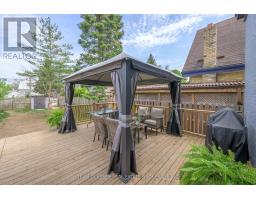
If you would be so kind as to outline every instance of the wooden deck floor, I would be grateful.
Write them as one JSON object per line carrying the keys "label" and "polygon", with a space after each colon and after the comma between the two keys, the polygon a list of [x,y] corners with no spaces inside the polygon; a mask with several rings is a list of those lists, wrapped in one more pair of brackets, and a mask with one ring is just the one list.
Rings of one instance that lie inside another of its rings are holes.
{"label": "wooden deck floor", "polygon": [[[110,151],[101,148],[101,143],[97,141],[92,143],[94,127],[92,125],[88,128],[84,125],[79,125],[79,130],[71,134],[62,135],[58,134],[54,131],[35,132],[23,135],[5,138],[0,140],[0,184],[123,184],[116,175],[106,175],[109,162]],[[128,184],[178,184],[178,171],[184,160],[183,154],[187,151],[192,143],[203,143],[204,138],[190,135],[185,135],[182,137],[171,136],[160,132],[157,137],[153,134],[149,135],[148,139],[142,139],[140,144],[136,144],[136,149],[138,173]]]}

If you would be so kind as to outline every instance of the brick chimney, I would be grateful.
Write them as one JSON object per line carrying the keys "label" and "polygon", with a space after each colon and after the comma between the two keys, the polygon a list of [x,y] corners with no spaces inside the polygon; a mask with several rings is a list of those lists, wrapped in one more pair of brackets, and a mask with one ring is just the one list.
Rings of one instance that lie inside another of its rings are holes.
{"label": "brick chimney", "polygon": [[[203,49],[204,59],[203,68],[208,68],[212,67],[216,65],[216,59],[217,41],[217,29],[215,25],[211,23],[212,24],[208,24],[207,28],[204,31],[204,40]],[[207,74],[202,76],[202,81],[205,82],[216,82],[216,74]]]}

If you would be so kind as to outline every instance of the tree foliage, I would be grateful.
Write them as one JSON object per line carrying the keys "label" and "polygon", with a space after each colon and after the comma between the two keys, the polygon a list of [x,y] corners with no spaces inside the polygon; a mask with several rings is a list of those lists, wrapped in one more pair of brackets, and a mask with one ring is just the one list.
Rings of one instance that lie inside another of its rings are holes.
{"label": "tree foliage", "polygon": [[83,97],[87,99],[90,99],[90,92],[88,88],[89,87],[83,86],[85,87],[75,87],[74,94],[75,97]]}
{"label": "tree foliage", "polygon": [[206,184],[223,185],[232,184],[236,185],[249,184],[256,184],[256,170],[247,164],[243,164],[234,160],[234,156],[232,152],[227,155],[223,154],[223,152],[219,150],[214,147],[211,153],[206,147],[198,145],[193,145],[190,151],[186,156],[187,160],[185,162],[183,166],[180,170],[180,178],[181,184],[197,185],[199,184],[208,185]]}
{"label": "tree foliage", "polygon": [[123,25],[122,21],[122,17],[120,15],[108,14],[92,14],[94,15],[85,14],[80,17],[84,20],[78,25],[82,32],[80,36],[79,43],[85,52],[80,55],[79,65],[80,63],[86,66],[98,63],[110,58],[122,52],[123,48],[122,47],[121,39],[124,33],[122,29]]}
{"label": "tree foliage", "polygon": [[7,84],[3,81],[0,80],[0,99],[2,99],[8,94],[11,89],[11,86]]}
{"label": "tree foliage", "polygon": [[153,55],[152,56],[151,52],[147,60],[147,63],[157,66],[158,66],[156,61]]}
{"label": "tree foliage", "polygon": [[[80,17],[84,20],[78,25],[82,32],[80,36],[79,43],[85,52],[80,54],[80,58],[77,65],[89,66],[103,61],[108,59],[121,53],[123,49],[121,39],[124,33],[122,29],[123,25],[121,15],[107,14],[85,14]],[[99,101],[105,98],[105,87],[99,86],[91,87],[90,90],[86,89],[82,89],[86,91],[81,94],[87,98],[94,100]],[[83,92],[80,87],[76,92]]]}
{"label": "tree foliage", "polygon": [[105,87],[99,86],[94,86],[93,88],[92,86],[91,93],[91,99],[100,102],[98,101],[103,101],[101,100],[105,99],[106,96]]}
{"label": "tree foliage", "polygon": [[181,83],[185,83],[183,84],[188,83],[188,79],[183,76],[180,70],[176,69],[174,69],[170,71],[181,77],[184,77],[181,79]]}
{"label": "tree foliage", "polygon": [[72,46],[68,44],[62,44],[62,40],[63,38],[62,34],[59,30],[57,24],[53,23],[49,17],[47,18],[40,18],[39,21],[38,31],[39,33],[35,36],[37,41],[37,45],[36,50],[31,57],[27,57],[27,61],[36,67],[32,70],[27,70],[21,73],[17,73],[18,75],[30,78],[35,78],[36,80],[35,91],[50,96],[52,96],[54,92],[59,93],[63,89],[63,85],[62,78],[71,72],[73,68],[72,64],[72,60],[70,59]]}
{"label": "tree foliage", "polygon": [[106,96],[105,89],[104,87],[98,86],[90,87],[90,88],[86,86],[82,86],[84,87],[76,87],[75,89],[74,96],[77,97],[83,97],[87,99],[96,101],[98,102],[104,100]]}

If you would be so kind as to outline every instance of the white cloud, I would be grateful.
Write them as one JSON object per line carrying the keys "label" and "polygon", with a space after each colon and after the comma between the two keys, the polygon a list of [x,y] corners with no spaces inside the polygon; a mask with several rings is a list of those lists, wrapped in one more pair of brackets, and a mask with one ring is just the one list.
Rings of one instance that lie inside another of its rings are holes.
{"label": "white cloud", "polygon": [[[203,20],[202,16],[198,15],[188,15],[178,20],[170,21],[166,15],[155,16],[151,16],[144,15],[142,21],[137,24],[133,23],[132,28],[135,32],[128,35],[128,37],[123,40],[123,45],[130,45],[142,47],[152,47],[162,45],[171,44],[177,41],[181,33],[189,32],[193,29],[195,25],[199,23]],[[148,22],[151,17],[151,23]],[[138,27],[135,29],[133,28]]]}
{"label": "white cloud", "polygon": [[161,59],[162,58],[158,59],[157,58],[157,63],[161,65],[169,65],[171,68],[171,66],[175,66],[182,65],[183,61],[182,59],[178,58],[165,58]]}

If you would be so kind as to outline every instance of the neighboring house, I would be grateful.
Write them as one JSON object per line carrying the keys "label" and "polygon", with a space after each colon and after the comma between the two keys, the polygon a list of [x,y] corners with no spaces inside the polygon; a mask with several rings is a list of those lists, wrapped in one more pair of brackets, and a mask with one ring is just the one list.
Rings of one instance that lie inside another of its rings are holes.
{"label": "neighboring house", "polygon": [[24,96],[30,95],[33,92],[34,88],[35,81],[34,81],[30,79],[27,79],[20,81],[18,88],[18,92],[22,94]]}
{"label": "neighboring house", "polygon": [[[183,68],[182,72],[185,77],[189,77],[189,84],[182,84],[181,91],[181,102],[185,104],[198,104],[221,105],[243,105],[244,83],[245,50],[245,29],[244,16],[240,15],[214,24],[210,24],[206,27],[197,31],[186,61]],[[160,101],[164,101],[168,102],[170,98],[168,87],[167,85],[156,85],[152,86],[140,86],[137,88],[135,100]]]}
{"label": "neighboring house", "polygon": [[189,84],[184,89],[184,93],[183,101],[194,103],[241,105],[243,104],[244,84],[245,53],[245,24],[244,15],[236,15],[236,16],[226,20],[214,24],[210,24],[206,27],[197,31],[196,35],[193,42],[184,66],[182,72],[185,77],[189,77]]}
{"label": "neighboring house", "polygon": [[[35,82],[34,80],[24,79],[16,81],[15,82],[15,83],[18,83],[18,87],[9,92],[9,95],[8,93],[7,98],[11,98],[14,97],[14,98],[30,96],[42,96],[41,94],[34,92],[34,88]],[[12,82],[10,83],[13,84],[14,82]]]}
{"label": "neighboring house", "polygon": [[24,97],[24,94],[18,91],[14,90],[11,91],[11,93],[10,91],[6,97],[7,98],[13,98]]}
{"label": "neighboring house", "polygon": [[197,31],[197,32],[182,71],[183,75],[190,78],[189,83],[221,82],[230,81],[244,81],[245,51],[245,25],[243,16],[233,17],[229,19],[219,22],[215,24],[210,24],[206,27]]}

